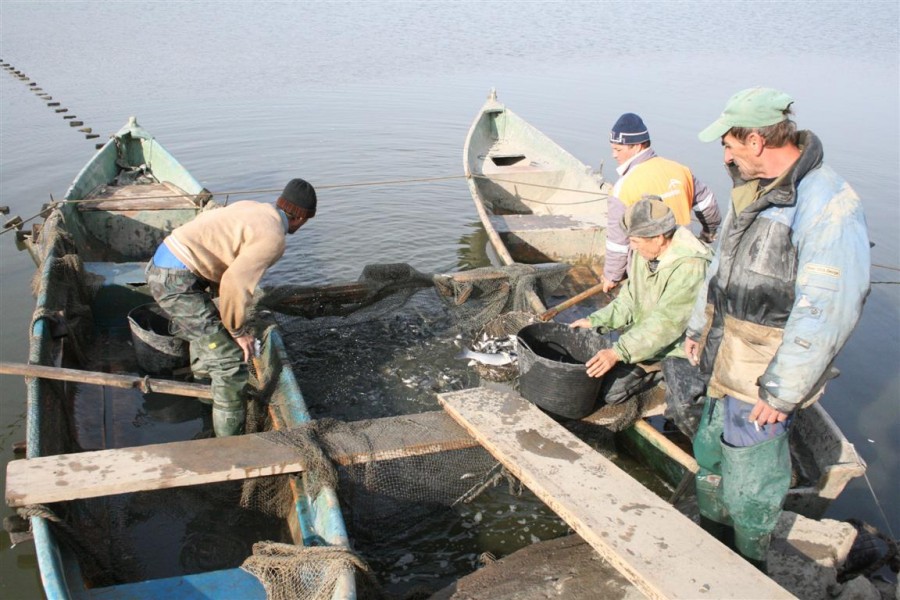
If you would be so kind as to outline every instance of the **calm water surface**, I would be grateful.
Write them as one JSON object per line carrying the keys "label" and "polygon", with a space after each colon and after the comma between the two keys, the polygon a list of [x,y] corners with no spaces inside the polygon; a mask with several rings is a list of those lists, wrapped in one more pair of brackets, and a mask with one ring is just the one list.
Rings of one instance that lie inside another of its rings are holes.
{"label": "calm water surface", "polygon": [[[830,511],[833,518],[857,517],[900,534],[898,503],[900,400],[900,285],[900,257],[898,11],[897,2],[665,2],[245,3],[63,3],[0,2],[0,58],[24,72],[104,139],[134,115],[213,192],[266,190],[250,197],[271,199],[290,177],[303,176],[320,188],[321,210],[314,221],[291,239],[284,259],[267,275],[267,283],[323,284],[355,279],[367,262],[407,262],[422,271],[451,271],[484,260],[476,214],[463,179],[343,188],[346,184],[460,176],[465,133],[492,86],[504,102],[581,159],[615,177],[605,135],[620,113],[633,110],[645,117],[658,153],[689,164],[716,192],[724,208],[729,188],[718,144],[699,144],[695,134],[714,118],[732,92],[757,84],[779,87],[794,95],[798,123],[822,137],[828,161],[863,197],[873,243],[873,288],[861,323],[836,363],[844,374],[830,385],[823,403],[869,464],[868,478],[881,504],[880,510],[865,480],[854,481]],[[0,71],[0,203],[23,217],[33,216],[50,197],[59,198],[100,140],[87,140],[16,79]],[[9,235],[0,235],[0,358],[24,363],[33,301],[28,289],[34,266]],[[31,544],[9,549],[5,534],[0,534],[0,596],[37,599],[42,595]],[[13,458],[11,444],[24,439],[24,386],[20,378],[0,377],[0,455],[4,465]]]}

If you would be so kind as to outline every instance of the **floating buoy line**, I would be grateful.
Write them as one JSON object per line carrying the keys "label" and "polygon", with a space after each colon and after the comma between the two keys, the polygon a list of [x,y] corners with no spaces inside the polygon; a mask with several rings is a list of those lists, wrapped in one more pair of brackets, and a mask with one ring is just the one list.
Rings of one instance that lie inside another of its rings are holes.
{"label": "floating buoy line", "polygon": [[[62,115],[63,120],[67,121],[72,128],[79,128],[78,132],[83,133],[87,140],[99,138],[99,134],[93,133],[92,127],[85,127],[83,121],[78,119],[75,114],[69,114],[69,109],[61,106],[61,102],[56,100],[41,87],[23,72],[17,69],[11,64],[0,59],[0,67],[4,68],[8,73],[23,82],[27,84],[28,88],[38,97],[45,101],[48,107],[53,109],[55,113]],[[95,143],[95,149],[101,149],[104,143]]]}

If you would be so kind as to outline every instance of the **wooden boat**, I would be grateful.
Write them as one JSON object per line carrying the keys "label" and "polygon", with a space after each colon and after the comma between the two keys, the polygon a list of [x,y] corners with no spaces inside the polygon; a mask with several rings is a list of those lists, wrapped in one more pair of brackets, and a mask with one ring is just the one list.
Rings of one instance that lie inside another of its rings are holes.
{"label": "wooden boat", "polygon": [[[312,475],[290,476],[287,517],[273,517],[240,508],[234,482],[121,494],[55,503],[30,518],[44,590],[48,598],[266,598],[261,581],[239,567],[256,541],[269,540],[298,546],[325,545],[348,548],[349,544],[334,489],[323,485],[315,495],[306,492]],[[111,373],[138,373],[126,316],[133,308],[152,301],[144,283],[144,267],[160,242],[172,229],[212,206],[211,194],[133,118],[81,170],[61,202],[47,209],[44,221],[22,239],[38,265],[37,305],[31,331],[30,364]],[[166,443],[208,436],[208,410],[195,400],[104,385],[68,383],[37,377],[27,381],[27,458]],[[259,333],[263,346],[255,365],[259,393],[268,399],[268,419],[273,429],[294,428],[310,418],[276,326]],[[333,598],[355,598],[353,572],[346,568],[338,576]]]}
{"label": "wooden boat", "polygon": [[[581,162],[497,100],[493,90],[470,126],[464,149],[465,172],[476,209],[497,259],[504,264],[558,261],[571,265],[570,272],[556,293],[562,298],[572,297],[598,285],[605,251],[606,199],[611,186]],[[792,436],[792,451],[797,479],[787,498],[785,508],[808,517],[819,518],[850,480],[865,473],[865,463],[820,404],[798,413]],[[673,486],[687,480],[686,470],[696,469],[696,463],[645,422],[639,421],[637,427],[626,430],[626,442],[642,457],[656,467]],[[610,300],[606,295],[597,295],[582,305],[582,310],[594,310]],[[643,416],[648,417],[662,413],[662,394],[658,394]],[[537,315],[547,310],[544,298],[531,297],[531,307]],[[603,418],[596,414],[587,419],[602,422]],[[689,449],[689,443],[681,439],[681,446]]]}
{"label": "wooden boat", "polygon": [[[468,185],[493,250],[502,264],[548,262],[565,262],[572,267],[561,291],[570,297],[599,281],[605,252],[607,209],[607,197],[611,187],[602,177],[498,101],[493,90],[468,132],[464,150],[464,164]],[[532,299],[532,307],[537,313],[545,310],[537,299]]]}

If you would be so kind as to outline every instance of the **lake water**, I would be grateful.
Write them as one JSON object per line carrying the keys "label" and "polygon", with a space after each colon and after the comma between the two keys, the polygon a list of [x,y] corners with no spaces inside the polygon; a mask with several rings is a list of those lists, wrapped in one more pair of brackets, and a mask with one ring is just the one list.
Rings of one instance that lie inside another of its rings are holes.
{"label": "lake water", "polygon": [[[462,176],[462,148],[469,125],[492,87],[507,105],[588,164],[616,177],[606,138],[610,126],[623,111],[643,115],[658,153],[687,163],[717,194],[723,208],[730,188],[718,144],[702,144],[695,138],[735,91],[758,84],[780,88],[794,95],[797,124],[817,132],[825,145],[826,159],[863,197],[873,244],[873,288],[861,323],[836,363],[843,375],[830,385],[822,402],[869,465],[868,480],[854,480],[828,514],[837,519],[860,517],[886,532],[900,533],[900,436],[900,271],[900,106],[898,6],[896,2],[584,2],[116,3],[3,1],[0,5],[0,59],[17,67],[101,137],[89,141],[15,77],[0,72],[0,204],[26,219],[51,198],[60,198],[95,146],[134,115],[212,192],[260,190],[248,197],[272,199],[290,177],[305,177],[321,190],[318,217],[291,239],[284,259],[266,276],[269,283],[320,284],[354,280],[368,262],[407,262],[423,272],[455,270],[479,261],[477,216]],[[12,233],[0,237],[0,358],[25,363],[33,300],[28,289],[34,268],[27,254],[17,252]],[[42,596],[32,544],[9,549],[6,534],[0,534],[0,595],[6,598],[38,598]],[[4,465],[13,458],[12,444],[24,439],[25,391],[21,378],[0,376],[0,456]],[[351,184],[439,178],[435,181],[347,187]]]}

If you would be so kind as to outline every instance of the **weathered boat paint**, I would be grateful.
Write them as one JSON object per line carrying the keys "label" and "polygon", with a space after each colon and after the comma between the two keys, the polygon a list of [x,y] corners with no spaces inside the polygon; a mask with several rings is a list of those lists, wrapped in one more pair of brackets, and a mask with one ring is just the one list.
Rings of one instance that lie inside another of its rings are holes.
{"label": "weathered boat paint", "polygon": [[[80,257],[85,271],[92,279],[96,289],[91,306],[96,327],[123,325],[128,310],[148,301],[142,272],[159,243],[173,228],[195,216],[209,200],[209,193],[148,133],[133,118],[81,170],[66,195],[65,201],[24,242],[37,265],[43,284],[36,303],[37,316],[31,328],[29,362],[37,365],[60,366],[63,352],[46,309],[53,309],[47,292],[61,283],[54,280],[53,263],[63,241],[41,239],[42,235],[53,236],[63,230]],[[72,550],[61,546],[45,518],[31,517],[39,568],[46,596],[52,600],[74,598],[265,598],[264,588],[255,577],[237,568],[88,589]],[[315,498],[308,498],[302,477],[292,479],[296,512],[287,519],[295,544],[326,544],[350,547],[334,489],[324,487]],[[292,427],[310,420],[309,413],[277,329],[272,328],[267,335],[258,361],[264,372],[276,375],[277,401],[272,408],[276,428]],[[45,413],[54,403],[43,401],[52,382],[34,377],[27,382],[27,458],[59,453],[64,431],[56,431]],[[115,160],[121,151],[131,164],[145,164],[158,180],[172,183],[172,194],[157,186],[152,197],[115,197],[81,203],[117,176]],[[352,571],[345,571],[333,597],[355,598],[355,586]],[[130,211],[131,201],[143,208]],[[53,227],[45,227],[53,219]]]}

